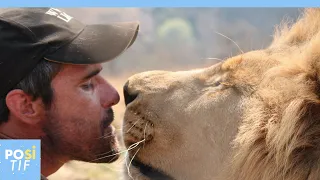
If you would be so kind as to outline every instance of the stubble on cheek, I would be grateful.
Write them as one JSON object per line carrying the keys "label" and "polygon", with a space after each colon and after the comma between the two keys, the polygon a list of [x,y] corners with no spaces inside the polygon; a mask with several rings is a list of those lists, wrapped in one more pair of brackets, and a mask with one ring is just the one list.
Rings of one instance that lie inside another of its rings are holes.
{"label": "stubble on cheek", "polygon": [[57,115],[52,112],[48,112],[46,122],[44,127],[44,131],[46,135],[43,139],[43,143],[46,148],[49,148],[57,154],[68,157],[72,160],[76,160],[89,162],[100,163],[106,163],[114,161],[118,159],[119,155],[118,143],[115,135],[111,135],[111,128],[103,129],[103,135],[101,128],[101,121],[94,121],[94,123],[85,118],[78,118],[68,119]]}

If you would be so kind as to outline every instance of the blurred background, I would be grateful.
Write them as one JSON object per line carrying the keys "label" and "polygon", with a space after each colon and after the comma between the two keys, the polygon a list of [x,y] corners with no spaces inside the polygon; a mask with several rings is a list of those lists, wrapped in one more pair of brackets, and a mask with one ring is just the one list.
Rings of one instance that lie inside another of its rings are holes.
{"label": "blurred background", "polygon": [[[270,44],[275,27],[284,21],[294,21],[299,15],[302,9],[290,8],[141,8],[79,8],[73,9],[61,8],[70,15],[75,17],[88,24],[102,23],[106,23],[118,21],[140,21],[140,31],[136,41],[131,48],[115,60],[105,64],[103,74],[106,79],[115,86],[121,96],[121,100],[119,104],[114,107],[115,113],[115,120],[114,125],[117,129],[120,141],[121,139],[121,123],[125,109],[122,94],[122,87],[128,77],[138,72],[152,70],[170,70],[174,71],[205,67],[212,65],[218,61],[217,59],[223,60],[231,56],[238,55],[242,50],[243,52],[264,48]],[[66,164],[57,172],[49,177],[49,180],[116,180],[121,179],[121,175],[126,169],[124,163],[125,151],[116,163],[110,164],[92,164],[81,162],[71,162]]]}

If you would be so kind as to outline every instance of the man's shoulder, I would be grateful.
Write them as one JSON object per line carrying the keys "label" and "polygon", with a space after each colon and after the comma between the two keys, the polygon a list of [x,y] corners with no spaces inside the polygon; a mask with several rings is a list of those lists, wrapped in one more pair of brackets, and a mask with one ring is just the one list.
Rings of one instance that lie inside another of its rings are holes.
{"label": "man's shoulder", "polygon": [[45,176],[41,175],[41,180],[48,180]]}

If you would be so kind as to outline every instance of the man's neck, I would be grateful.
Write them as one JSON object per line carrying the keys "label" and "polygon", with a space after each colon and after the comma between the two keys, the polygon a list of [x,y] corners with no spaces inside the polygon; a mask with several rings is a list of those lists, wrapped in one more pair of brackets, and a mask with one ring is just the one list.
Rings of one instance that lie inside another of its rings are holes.
{"label": "man's neck", "polygon": [[59,158],[54,158],[54,156],[51,156],[44,153],[42,153],[41,164],[41,172],[43,175],[47,177],[53,174],[59,170],[63,165],[66,162],[59,161]]}
{"label": "man's neck", "polygon": [[42,174],[47,177],[59,170],[65,163],[69,161],[69,159],[61,155],[53,148],[51,143],[48,142],[52,142],[45,137],[42,137],[41,142],[41,147],[42,145],[41,152],[41,160]]}
{"label": "man's neck", "polygon": [[5,134],[1,132],[0,133],[0,139],[15,139],[11,137],[6,134]]}
{"label": "man's neck", "polygon": [[4,136],[5,136],[9,139],[38,139],[42,136],[44,135],[41,128],[39,126],[35,126],[23,123],[14,119],[10,119],[9,121],[0,125],[0,133]]}

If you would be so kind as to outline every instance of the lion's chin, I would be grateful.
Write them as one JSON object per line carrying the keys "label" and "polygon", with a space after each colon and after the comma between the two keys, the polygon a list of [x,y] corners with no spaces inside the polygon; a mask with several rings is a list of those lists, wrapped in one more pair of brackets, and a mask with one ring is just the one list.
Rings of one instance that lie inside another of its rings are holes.
{"label": "lion's chin", "polygon": [[155,180],[173,180],[175,179],[171,177],[162,171],[159,170],[149,165],[147,165],[136,159],[134,159],[133,161],[132,159],[131,165],[135,167],[142,175],[150,179]]}

